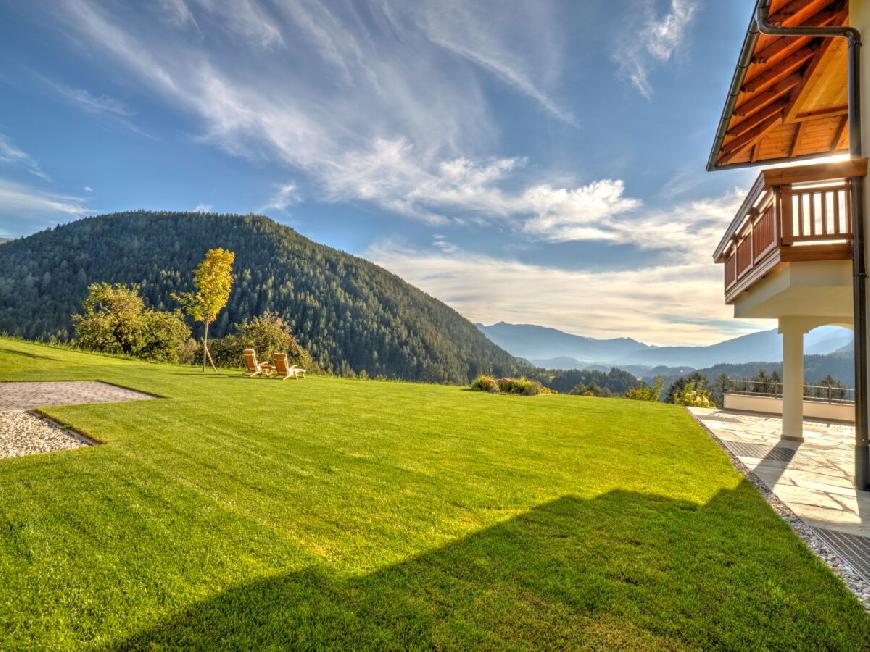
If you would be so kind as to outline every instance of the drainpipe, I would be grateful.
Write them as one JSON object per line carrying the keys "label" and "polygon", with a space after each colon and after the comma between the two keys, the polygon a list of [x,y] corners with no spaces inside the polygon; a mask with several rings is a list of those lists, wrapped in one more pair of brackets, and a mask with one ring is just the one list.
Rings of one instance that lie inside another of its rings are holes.
{"label": "drainpipe", "polygon": [[[853,288],[854,316],[856,441],[855,448],[855,485],[858,490],[870,490],[870,446],[868,440],[868,390],[870,383],[868,376],[868,363],[866,281],[864,222],[864,177],[851,178],[851,216],[853,228]],[[758,0],[755,19],[758,30],[762,33],[770,36],[844,38],[848,44],[848,119],[851,157],[859,159],[862,155],[860,100],[860,70],[861,34],[855,27],[785,27],[769,24],[769,0]]]}

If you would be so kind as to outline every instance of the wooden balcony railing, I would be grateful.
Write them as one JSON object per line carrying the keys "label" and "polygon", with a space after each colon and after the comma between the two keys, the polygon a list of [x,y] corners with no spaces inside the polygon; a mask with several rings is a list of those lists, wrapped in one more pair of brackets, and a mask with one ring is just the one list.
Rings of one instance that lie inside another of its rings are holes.
{"label": "wooden balcony railing", "polygon": [[842,162],[771,169],[761,173],[716,250],[714,260],[725,265],[725,293],[727,302],[733,302],[736,296],[781,263],[826,260],[847,260],[851,258],[851,242],[852,234],[850,196],[851,178],[866,175],[866,158]]}

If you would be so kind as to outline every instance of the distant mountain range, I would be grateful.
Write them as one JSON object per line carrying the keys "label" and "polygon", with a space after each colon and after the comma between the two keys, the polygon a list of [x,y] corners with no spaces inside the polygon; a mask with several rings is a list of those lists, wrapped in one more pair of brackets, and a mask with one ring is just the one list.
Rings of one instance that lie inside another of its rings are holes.
{"label": "distant mountain range", "polygon": [[[702,368],[722,364],[739,364],[751,362],[781,362],[781,335],[775,330],[763,331],[727,340],[708,346],[664,347],[651,346],[630,338],[599,339],[575,335],[551,328],[534,325],[499,323],[489,326],[477,324],[478,328],[492,341],[514,355],[528,360],[536,366],[553,369],[579,369],[600,366],[617,366],[637,374],[641,369],[659,366]],[[805,351],[807,355],[832,353],[852,344],[852,332],[848,329],[826,325],[812,331],[805,336]]]}

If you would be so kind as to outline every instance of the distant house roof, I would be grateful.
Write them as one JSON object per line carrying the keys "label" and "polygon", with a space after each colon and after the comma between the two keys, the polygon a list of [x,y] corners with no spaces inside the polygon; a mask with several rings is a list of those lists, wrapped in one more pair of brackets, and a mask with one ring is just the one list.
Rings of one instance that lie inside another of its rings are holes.
{"label": "distant house roof", "polygon": [[[847,108],[847,65],[845,40],[837,38],[781,37],[763,35],[758,32],[753,15],[746,35],[706,169],[712,170],[797,159],[846,151],[848,144]],[[770,0],[770,22],[787,26],[841,26],[848,22],[848,0]]]}

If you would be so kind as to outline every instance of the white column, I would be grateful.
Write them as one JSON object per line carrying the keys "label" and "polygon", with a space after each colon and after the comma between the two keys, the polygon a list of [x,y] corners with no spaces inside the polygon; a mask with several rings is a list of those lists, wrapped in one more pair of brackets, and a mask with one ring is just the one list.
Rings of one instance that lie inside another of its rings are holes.
{"label": "white column", "polygon": [[783,337],[783,423],[782,438],[792,440],[803,440],[803,400],[804,370],[803,366],[804,346],[803,340],[805,329],[802,322],[793,318],[779,318],[779,331]]}

